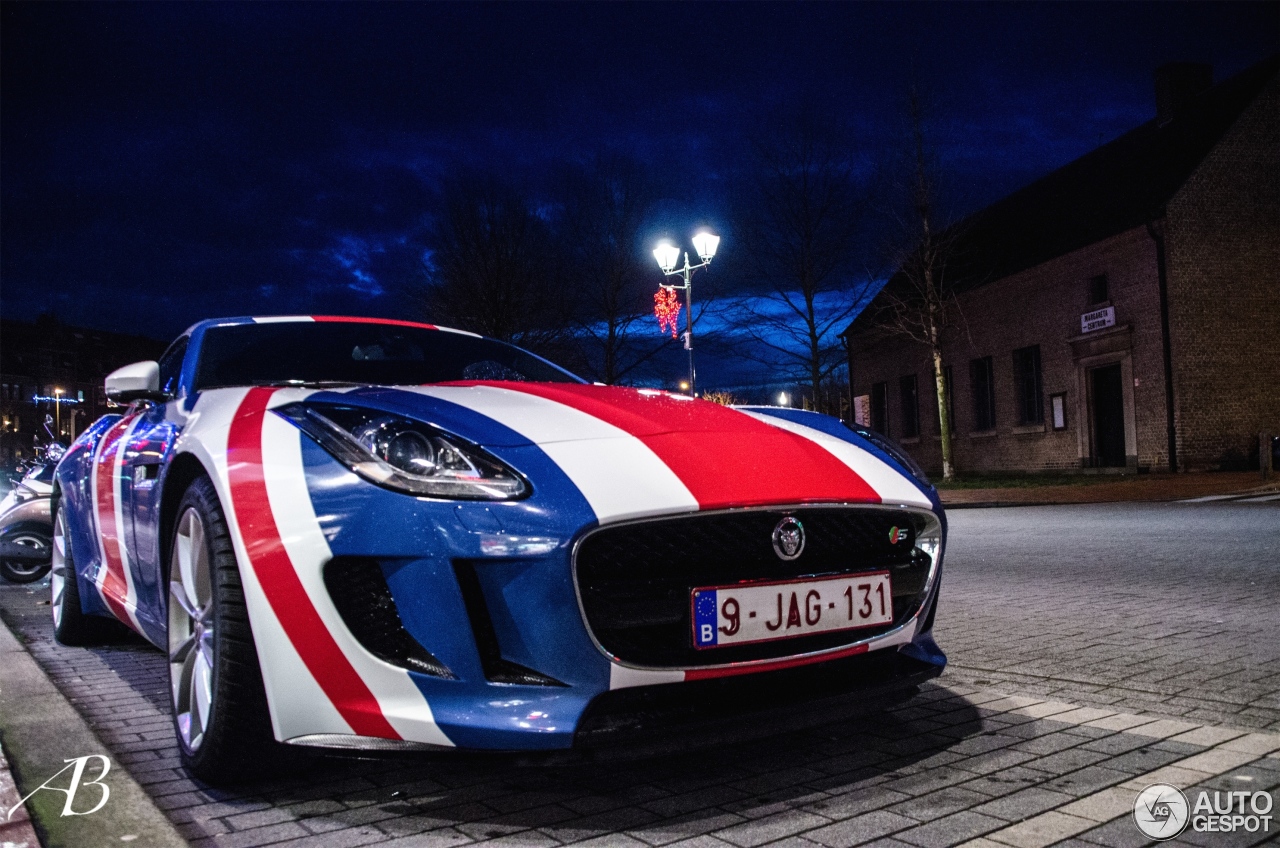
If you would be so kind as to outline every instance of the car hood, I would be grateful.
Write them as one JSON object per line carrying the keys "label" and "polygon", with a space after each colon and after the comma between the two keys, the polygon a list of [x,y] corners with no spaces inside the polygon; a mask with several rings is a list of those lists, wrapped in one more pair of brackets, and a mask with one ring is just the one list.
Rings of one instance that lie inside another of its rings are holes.
{"label": "car hood", "polygon": [[804,423],[761,410],[737,409],[657,390],[575,384],[476,382],[409,387],[360,389],[344,394],[345,400],[366,403],[425,421],[502,454],[504,448],[537,446],[572,477],[584,473],[613,476],[612,486],[645,485],[653,479],[673,475],[702,505],[819,502],[888,502],[930,507],[930,498],[903,470],[879,452],[870,450],[835,419],[814,414]]}

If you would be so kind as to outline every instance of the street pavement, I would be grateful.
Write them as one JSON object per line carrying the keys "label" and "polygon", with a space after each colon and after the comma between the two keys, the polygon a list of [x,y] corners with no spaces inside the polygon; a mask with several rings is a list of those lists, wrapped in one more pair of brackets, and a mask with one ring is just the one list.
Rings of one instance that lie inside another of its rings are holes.
{"label": "street pavement", "polygon": [[[859,844],[941,846],[1128,845],[1148,844],[1131,819],[1136,792],[1161,780],[1184,788],[1276,790],[1280,777],[1280,505],[1218,502],[954,510],[936,635],[952,660],[948,672],[910,701],[884,712],[852,710],[846,719],[753,742],[633,762],[538,765],[494,756],[448,755],[374,762],[333,760],[316,763],[304,776],[231,790],[207,788],[190,779],[178,765],[168,714],[163,655],[135,640],[94,649],[62,648],[51,641],[46,588],[0,587],[0,612],[56,686],[72,701],[121,768],[127,770],[193,845],[422,846],[678,846],[682,848],[845,848]],[[1261,844],[1267,834],[1187,834],[1183,842],[1208,846]]]}
{"label": "street pavement", "polygon": [[953,661],[949,679],[1132,711],[1148,710],[1197,721],[1280,731],[1280,504],[1260,502],[1214,501],[954,510],[949,513],[951,538],[937,629],[939,641]]}

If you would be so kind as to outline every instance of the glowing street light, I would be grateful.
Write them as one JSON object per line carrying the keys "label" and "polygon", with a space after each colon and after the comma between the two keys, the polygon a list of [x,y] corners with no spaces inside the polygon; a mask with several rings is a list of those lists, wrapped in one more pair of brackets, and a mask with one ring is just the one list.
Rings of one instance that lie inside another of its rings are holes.
{"label": "glowing street light", "polygon": [[[672,311],[664,314],[670,317],[673,336],[675,332],[675,321],[678,314],[679,305],[673,292],[681,291],[685,294],[686,329],[683,335],[685,348],[689,354],[689,376],[687,388],[691,395],[696,395],[696,373],[693,351],[692,312],[692,293],[691,278],[694,271],[709,266],[717,251],[720,237],[704,230],[697,233],[691,240],[702,262],[697,265],[690,265],[688,253],[683,253],[684,263],[682,267],[677,267],[682,251],[668,240],[660,241],[652,253],[665,277],[677,276],[682,278],[683,284],[661,284],[659,295],[667,293],[670,299],[665,301],[659,296],[659,307],[666,302]],[[660,323],[666,320],[661,310],[658,314]],[[686,388],[682,381],[681,388]]]}
{"label": "glowing street light", "polygon": [[61,396],[64,392],[63,389],[54,387],[55,425],[56,441],[60,441],[62,433],[60,423]]}

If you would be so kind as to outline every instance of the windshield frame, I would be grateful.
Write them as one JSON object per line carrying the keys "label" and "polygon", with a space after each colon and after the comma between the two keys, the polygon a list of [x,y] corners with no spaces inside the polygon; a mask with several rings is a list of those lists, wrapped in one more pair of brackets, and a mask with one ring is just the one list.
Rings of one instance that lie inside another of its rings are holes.
{"label": "windshield frame", "polygon": [[[450,338],[465,346],[480,344],[494,347],[495,352],[505,354],[501,359],[520,361],[527,358],[529,366],[535,364],[547,373],[525,376],[515,363],[507,364],[494,359],[495,364],[523,377],[527,382],[560,382],[584,384],[589,382],[555,363],[513,344],[471,333],[394,320],[357,319],[353,320],[244,322],[211,323],[199,331],[199,344],[191,347],[197,354],[190,363],[190,384],[192,393],[224,388],[240,388],[257,385],[297,386],[425,385],[447,382],[489,382],[503,378],[482,378],[459,376],[437,380],[401,380],[347,379],[353,375],[300,375],[293,377],[264,375],[256,379],[218,379],[206,371],[210,367],[208,357],[216,351],[220,337],[233,333],[249,335],[259,331],[265,336],[290,328],[295,333],[320,332],[319,327],[337,328],[342,327],[358,328],[355,332],[380,330],[402,335],[407,333],[426,338],[439,334],[439,340],[446,343]],[[421,360],[405,359],[370,359],[369,362],[384,361],[391,363],[421,362],[423,370],[431,367],[427,358]],[[429,356],[429,345],[421,350]]]}

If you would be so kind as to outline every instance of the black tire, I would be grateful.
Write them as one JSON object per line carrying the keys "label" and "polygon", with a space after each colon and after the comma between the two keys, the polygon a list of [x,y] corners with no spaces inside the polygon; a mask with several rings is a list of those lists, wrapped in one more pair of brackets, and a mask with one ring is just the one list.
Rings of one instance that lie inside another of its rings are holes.
{"label": "black tire", "polygon": [[[124,625],[112,619],[84,613],[81,606],[78,583],[70,542],[65,528],[65,518],[58,499],[53,503],[54,523],[54,535],[51,567],[53,571],[51,582],[51,610],[53,614],[55,639],[61,644],[69,646],[92,646],[114,641],[122,636],[125,629]],[[58,539],[60,521],[62,542]],[[62,556],[57,550],[60,543],[63,550]]]}
{"label": "black tire", "polygon": [[35,562],[23,560],[0,559],[0,576],[12,583],[23,584],[36,582],[45,576],[50,570],[51,548],[52,542],[50,530],[42,525],[37,527],[21,524],[10,528],[3,536],[4,541],[27,547],[43,552],[44,562]]}
{"label": "black tire", "polygon": [[[193,745],[191,723],[198,720],[188,703],[186,732],[180,714],[180,689],[184,688],[182,673],[186,668],[170,648],[170,699],[181,760],[193,776],[212,784],[229,784],[280,772],[300,760],[297,750],[275,741],[240,575],[226,519],[211,480],[200,476],[189,485],[179,504],[167,547],[169,559],[166,601],[170,608],[169,625],[171,647],[186,612],[180,605],[174,610],[174,581],[183,579],[171,572],[180,566],[174,557],[175,545],[189,510],[202,522],[203,541],[208,557],[208,618],[213,630],[211,657],[207,657],[207,666],[211,667],[207,719],[198,740]],[[187,697],[195,697],[188,687]]]}

